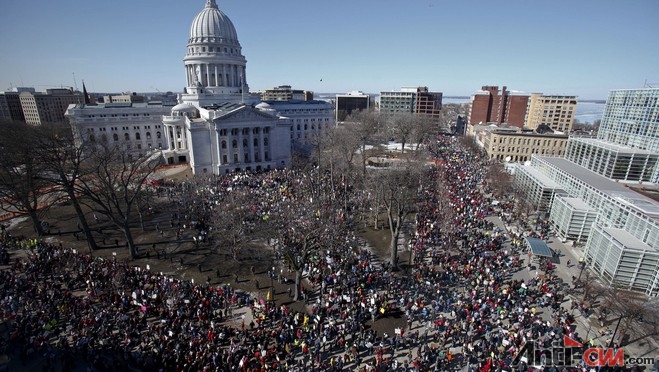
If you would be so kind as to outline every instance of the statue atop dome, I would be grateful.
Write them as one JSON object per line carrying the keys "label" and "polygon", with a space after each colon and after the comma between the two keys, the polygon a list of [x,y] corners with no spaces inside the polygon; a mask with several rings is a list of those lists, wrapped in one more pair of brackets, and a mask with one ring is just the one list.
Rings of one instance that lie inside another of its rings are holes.
{"label": "statue atop dome", "polygon": [[218,7],[215,1],[216,0],[207,0],[205,8],[211,8],[218,9]]}

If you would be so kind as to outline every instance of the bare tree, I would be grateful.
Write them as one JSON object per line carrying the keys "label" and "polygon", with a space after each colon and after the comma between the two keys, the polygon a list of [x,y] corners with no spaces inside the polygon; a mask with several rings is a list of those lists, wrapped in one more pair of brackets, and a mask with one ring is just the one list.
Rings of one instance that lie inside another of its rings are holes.
{"label": "bare tree", "polygon": [[[357,157],[360,146],[360,142],[346,126],[342,124],[327,130],[322,138],[323,149],[317,174],[315,173],[317,178],[322,176],[324,177],[322,188],[330,191],[331,195],[338,200],[342,201],[344,213],[351,203],[350,199],[355,195],[356,190],[362,190],[363,181],[362,174],[356,164],[355,158]],[[326,176],[329,176],[329,185],[327,185]]]}
{"label": "bare tree", "polygon": [[349,116],[348,119],[344,124],[345,128],[349,130],[355,138],[359,139],[360,149],[360,153],[362,160],[362,173],[365,179],[366,178],[367,150],[368,145],[372,145],[374,143],[382,140],[384,129],[385,120],[384,116],[379,113],[371,111],[358,111]]}
{"label": "bare tree", "polygon": [[260,199],[256,194],[250,193],[250,188],[242,189],[220,190],[220,194],[216,205],[211,205],[212,210],[207,223],[211,228],[213,241],[220,249],[229,251],[233,259],[237,261],[242,260],[242,252],[247,248],[270,236],[269,215],[260,215],[255,207],[266,201]]}
{"label": "bare tree", "polygon": [[390,248],[390,264],[395,270],[398,266],[398,258],[399,240],[405,223],[415,210],[421,170],[421,163],[414,161],[407,161],[405,163],[389,169],[374,171],[371,180],[372,190],[374,190],[386,212],[389,229],[391,235]]}
{"label": "bare tree", "polygon": [[505,169],[504,165],[500,163],[488,165],[487,172],[487,178],[489,182],[489,186],[494,193],[497,198],[500,198],[509,193],[512,182],[512,177]]}
{"label": "bare tree", "polygon": [[36,136],[36,128],[20,122],[2,122],[3,133],[0,137],[0,194],[2,209],[10,213],[21,214],[27,214],[32,222],[34,232],[39,236],[44,235],[44,227],[41,222],[42,215],[54,200],[46,187],[48,185],[41,176],[47,171],[44,166],[34,155],[34,140]]}
{"label": "bare tree", "polygon": [[622,347],[626,339],[636,336],[639,338],[649,337],[654,338],[659,332],[659,302],[654,299],[648,299],[645,295],[638,293],[622,289],[615,285],[601,292],[600,296],[602,300],[601,306],[603,318],[614,328],[608,347],[612,347],[615,342]]}
{"label": "bare tree", "polygon": [[452,205],[449,197],[450,193],[447,187],[447,181],[445,177],[445,168],[440,167],[438,168],[433,167],[426,172],[425,178],[430,185],[429,187],[433,192],[433,205],[435,208],[434,222],[437,226],[437,229],[442,237],[442,242],[447,250],[449,250],[456,246],[458,238],[455,231],[456,215],[456,210]]}
{"label": "bare tree", "polygon": [[95,250],[97,246],[75,190],[76,184],[83,175],[81,166],[85,160],[88,153],[85,144],[76,145],[70,127],[64,124],[55,124],[53,125],[44,125],[37,127],[37,137],[35,138],[34,155],[48,171],[40,176],[46,183],[63,192],[71,203],[80,222],[80,226],[87,240],[90,250]]}
{"label": "bare tree", "polygon": [[401,143],[401,154],[404,154],[405,150],[405,145],[410,141],[414,134],[418,123],[417,116],[411,113],[397,113],[390,116],[386,122],[389,138]]}
{"label": "bare tree", "polygon": [[413,131],[410,138],[416,146],[415,150],[418,151],[420,146],[426,144],[433,138],[438,134],[438,128],[439,128],[437,120],[425,115],[416,115],[415,118],[415,122]]}
{"label": "bare tree", "polygon": [[463,146],[469,151],[474,154],[478,156],[482,156],[484,154],[484,150],[475,142],[473,137],[467,136],[461,136],[459,140],[462,146]]}
{"label": "bare tree", "polygon": [[130,255],[133,259],[137,257],[137,250],[131,229],[131,225],[134,221],[135,208],[143,193],[149,192],[148,187],[148,181],[158,166],[162,164],[162,158],[159,153],[145,154],[136,154],[104,141],[95,143],[94,150],[82,165],[86,177],[80,178],[75,188],[84,198],[84,202],[93,212],[103,215],[123,232]]}
{"label": "bare tree", "polygon": [[296,178],[295,188],[290,190],[286,198],[282,199],[274,208],[271,214],[273,218],[273,234],[289,267],[295,274],[295,289],[294,300],[299,300],[302,279],[304,270],[321,249],[335,250],[345,239],[345,227],[344,223],[337,213],[337,199],[332,197],[331,193],[317,192],[312,181],[316,179],[313,174],[307,177],[303,174]]}
{"label": "bare tree", "polygon": [[313,219],[308,223],[301,226],[304,228],[296,228],[296,226],[283,226],[279,231],[278,240],[282,249],[284,258],[290,268],[294,271],[295,275],[294,300],[299,300],[301,291],[301,283],[303,276],[303,272],[307,264],[313,253],[321,249],[322,245],[321,235],[324,228],[318,219]]}

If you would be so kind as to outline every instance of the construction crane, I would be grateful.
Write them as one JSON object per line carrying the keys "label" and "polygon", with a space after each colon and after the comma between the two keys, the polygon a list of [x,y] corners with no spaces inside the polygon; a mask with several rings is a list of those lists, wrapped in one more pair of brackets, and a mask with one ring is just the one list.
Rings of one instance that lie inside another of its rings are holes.
{"label": "construction crane", "polygon": [[78,91],[77,80],[76,82],[75,72],[71,73],[73,74],[73,78],[74,82],[75,91]]}
{"label": "construction crane", "polygon": [[659,86],[659,83],[652,83],[645,80],[644,84],[644,88],[655,88]]}

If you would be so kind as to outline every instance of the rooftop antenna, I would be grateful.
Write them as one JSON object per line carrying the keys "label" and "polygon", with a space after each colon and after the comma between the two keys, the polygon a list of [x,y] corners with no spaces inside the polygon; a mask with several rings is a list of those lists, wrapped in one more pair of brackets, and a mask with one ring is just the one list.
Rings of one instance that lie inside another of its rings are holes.
{"label": "rooftop antenna", "polygon": [[74,86],[76,91],[78,91],[77,80],[76,82],[75,72],[71,73],[73,74]]}

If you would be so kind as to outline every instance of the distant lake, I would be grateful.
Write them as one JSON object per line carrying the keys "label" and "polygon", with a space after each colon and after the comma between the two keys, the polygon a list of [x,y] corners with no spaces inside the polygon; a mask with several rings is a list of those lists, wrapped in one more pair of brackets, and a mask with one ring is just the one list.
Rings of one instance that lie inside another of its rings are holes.
{"label": "distant lake", "polygon": [[606,105],[601,103],[583,102],[578,102],[576,110],[575,118],[581,123],[593,123],[597,120],[601,120],[605,106]]}
{"label": "distant lake", "polygon": [[[577,103],[575,119],[582,123],[593,123],[597,120],[601,120],[605,106],[606,105],[602,103],[584,102],[579,102]],[[457,104],[470,103],[470,98],[448,98],[444,97],[442,100],[442,104]]]}

